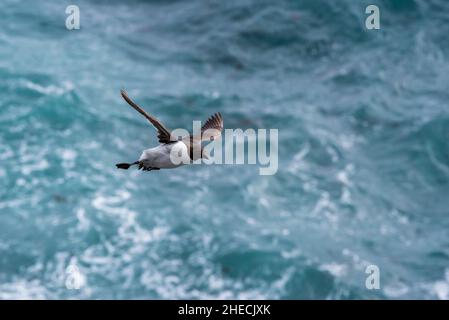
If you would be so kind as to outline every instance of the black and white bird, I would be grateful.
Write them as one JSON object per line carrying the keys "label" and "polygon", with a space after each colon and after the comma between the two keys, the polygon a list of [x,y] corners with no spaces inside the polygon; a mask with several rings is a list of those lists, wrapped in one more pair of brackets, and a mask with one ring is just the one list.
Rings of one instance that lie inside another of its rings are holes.
{"label": "black and white bird", "polygon": [[[200,158],[207,158],[207,155],[203,153],[203,149],[202,142],[214,140],[221,136],[223,128],[223,118],[219,112],[211,116],[202,127],[200,136],[187,136],[177,139],[171,135],[171,131],[164,126],[160,121],[146,112],[128,97],[127,93],[121,89],[121,95],[127,103],[141,114],[157,129],[160,146],[144,150],[137,161],[130,163],[122,163],[116,164],[117,168],[123,169],[127,169],[133,165],[137,165],[139,169],[146,171],[175,168],[187,163],[191,163]],[[175,148],[176,152],[181,154],[181,159],[175,163],[171,157],[171,152]],[[207,134],[203,134],[207,131]]]}

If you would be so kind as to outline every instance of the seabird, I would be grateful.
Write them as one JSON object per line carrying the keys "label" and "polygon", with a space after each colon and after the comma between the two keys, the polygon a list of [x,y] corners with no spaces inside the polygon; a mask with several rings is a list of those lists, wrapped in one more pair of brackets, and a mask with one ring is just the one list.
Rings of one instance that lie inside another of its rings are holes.
{"label": "seabird", "polygon": [[[121,89],[121,95],[128,104],[141,114],[157,129],[158,135],[157,135],[160,145],[156,147],[144,150],[138,160],[132,163],[122,163],[116,164],[117,168],[123,169],[127,169],[133,165],[138,165],[138,168],[147,171],[165,169],[178,167],[186,162],[190,163],[201,158],[207,158],[207,155],[203,153],[202,141],[209,141],[214,140],[221,136],[221,132],[223,129],[223,118],[219,112],[211,116],[201,128],[201,136],[185,136],[178,140],[171,136],[171,131],[166,128],[160,121],[146,112],[128,97],[127,93]],[[178,164],[173,163],[170,155],[174,147],[178,151],[189,158]],[[208,130],[207,135],[203,134]]]}

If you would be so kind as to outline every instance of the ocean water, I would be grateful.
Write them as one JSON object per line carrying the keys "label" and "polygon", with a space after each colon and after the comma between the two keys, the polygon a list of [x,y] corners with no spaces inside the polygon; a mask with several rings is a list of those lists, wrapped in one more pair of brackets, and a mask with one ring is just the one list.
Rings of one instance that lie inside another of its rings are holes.
{"label": "ocean water", "polygon": [[[446,0],[304,1],[76,1],[81,13],[81,30],[67,31],[65,9],[72,1],[0,1],[0,299],[231,299],[449,299],[449,4]],[[154,172],[116,170],[115,163],[135,160],[143,149],[157,145],[154,129],[119,97],[121,88],[171,128],[191,128],[193,119],[203,120],[216,111],[222,112],[226,128],[279,128],[279,170],[274,176],[260,176],[256,165],[193,166]],[[379,5],[381,30],[365,29],[366,5]],[[368,290],[365,285],[367,265],[377,265],[380,275],[380,289]]]}

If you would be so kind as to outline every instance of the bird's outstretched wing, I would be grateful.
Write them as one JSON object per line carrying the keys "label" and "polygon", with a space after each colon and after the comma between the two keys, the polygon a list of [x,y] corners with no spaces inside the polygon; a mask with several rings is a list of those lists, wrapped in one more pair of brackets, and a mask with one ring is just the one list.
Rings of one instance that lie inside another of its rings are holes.
{"label": "bird's outstretched wing", "polygon": [[172,142],[170,130],[167,129],[159,120],[154,117],[151,116],[140,107],[128,97],[128,96],[126,92],[127,91],[121,90],[121,94],[125,101],[132,107],[141,114],[157,129],[158,133],[158,138],[160,143],[168,143]]}
{"label": "bird's outstretched wing", "polygon": [[[223,129],[223,119],[221,113],[218,112],[211,116],[202,127],[201,130],[201,136],[202,134],[201,140],[203,141],[207,141],[216,139],[221,136],[221,133]],[[208,134],[204,134],[208,129]]]}

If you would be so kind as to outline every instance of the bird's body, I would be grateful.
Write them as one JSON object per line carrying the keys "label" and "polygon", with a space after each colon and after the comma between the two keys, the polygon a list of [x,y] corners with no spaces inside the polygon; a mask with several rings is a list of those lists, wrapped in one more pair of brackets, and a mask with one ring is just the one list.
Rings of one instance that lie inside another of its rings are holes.
{"label": "bird's body", "polygon": [[223,128],[223,121],[220,113],[215,114],[209,118],[201,129],[201,136],[184,137],[180,140],[175,140],[175,137],[172,137],[170,131],[158,120],[148,114],[128,97],[125,91],[122,90],[121,93],[126,102],[145,117],[158,131],[158,136],[160,145],[156,147],[144,150],[141,155],[138,161],[131,163],[122,163],[115,165],[121,169],[127,169],[133,165],[138,165],[138,168],[147,171],[163,169],[175,168],[207,156],[203,154],[202,141],[212,140],[220,136]]}
{"label": "bird's body", "polygon": [[[138,161],[142,166],[144,168],[153,168],[166,169],[175,168],[187,163],[188,159],[184,157],[188,155],[187,146],[181,141],[177,142],[166,144],[162,144],[156,147],[144,150],[141,155]],[[178,152],[179,155],[184,156],[182,160],[178,163],[174,163],[170,157],[171,154],[174,150]]]}

